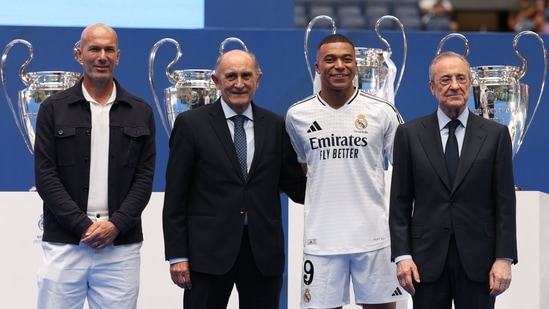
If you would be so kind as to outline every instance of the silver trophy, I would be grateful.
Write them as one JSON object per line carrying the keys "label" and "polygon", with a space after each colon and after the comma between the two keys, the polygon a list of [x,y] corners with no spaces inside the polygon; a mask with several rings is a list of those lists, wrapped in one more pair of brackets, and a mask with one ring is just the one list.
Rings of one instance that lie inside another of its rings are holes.
{"label": "silver trophy", "polygon": [[318,93],[320,90],[320,80],[318,75],[313,75],[313,70],[310,64],[309,51],[308,45],[310,32],[311,32],[314,25],[320,21],[327,21],[331,24],[332,28],[332,34],[336,34],[337,28],[335,22],[333,18],[327,15],[319,15],[311,19],[306,28],[304,42],[304,54],[307,67],[311,81],[313,85],[313,93]]}
{"label": "silver trophy", "polygon": [[[472,87],[471,91],[472,95],[469,97],[468,104],[469,109],[478,115],[505,125],[508,127],[512,140],[513,158],[521,147],[523,140],[540,104],[544,88],[548,65],[547,52],[544,41],[537,33],[530,31],[522,31],[515,35],[513,42],[513,48],[515,53],[522,62],[522,67],[506,65],[497,65],[475,66],[471,67]],[[524,35],[531,35],[537,38],[541,43],[543,54],[544,66],[538,98],[531,115],[528,115],[530,86],[519,81],[526,73],[528,65],[527,61],[520,53],[517,46],[519,39]],[[462,35],[460,35],[467,45],[467,53],[463,56],[467,56],[468,50],[468,40]],[[438,53],[442,47],[439,44],[439,49]]]}
{"label": "silver trophy", "polygon": [[[171,38],[163,38],[154,44],[151,50],[149,58],[149,80],[154,100],[162,122],[166,132],[169,136],[176,118],[180,113],[203,105],[212,103],[220,96],[211,77],[213,70],[209,69],[192,69],[176,70],[172,71],[173,66],[176,64],[182,55],[181,46],[177,41]],[[172,86],[164,89],[164,104],[161,106],[157,93],[154,80],[154,64],[157,50],[163,44],[168,42],[174,44],[176,48],[176,56],[166,67],[166,75]],[[219,53],[223,53],[225,46],[228,42],[238,42],[247,50],[246,46],[240,39],[231,37],[224,40],[221,44]]]}
{"label": "silver trophy", "polygon": [[[394,103],[394,98],[395,94],[398,90],[404,72],[407,54],[407,40],[403,25],[398,18],[390,15],[386,15],[379,18],[375,26],[375,30],[379,39],[387,46],[387,51],[378,48],[360,47],[355,47],[355,53],[357,61],[358,71],[353,84],[366,92]],[[402,31],[404,46],[403,61],[396,87],[394,85],[395,78],[397,69],[390,57],[392,53],[392,48],[386,39],[382,37],[379,27],[382,21],[391,19],[399,25]],[[317,93],[320,89],[320,80],[317,75],[313,75],[313,71],[310,64],[308,43],[311,30],[316,23],[323,20],[329,21],[332,26],[332,34],[335,34],[337,30],[334,20],[329,16],[325,15],[319,15],[312,19],[307,26],[305,34],[304,50],[305,58],[310,77],[313,84],[313,93]]]}
{"label": "silver trophy", "polygon": [[[42,71],[25,73],[24,70],[34,57],[34,50],[32,45],[28,41],[21,39],[15,39],[8,43],[3,50],[0,67],[0,71],[4,93],[13,117],[27,147],[32,155],[34,151],[34,146],[36,117],[41,103],[49,96],[72,86],[80,79],[80,73],[76,72],[62,71]],[[20,66],[19,75],[21,81],[25,84],[26,88],[18,92],[18,109],[15,108],[9,95],[5,71],[6,62],[9,50],[18,43],[26,45],[29,51],[29,55],[25,62]]]}
{"label": "silver trophy", "polygon": [[436,53],[438,56],[442,50],[444,46],[444,45],[449,39],[454,38],[458,38],[464,41],[465,46],[465,50],[463,54],[463,57],[467,57],[469,53],[470,45],[468,40],[463,34],[459,33],[451,33],[442,38],[437,47]]}
{"label": "silver trophy", "polygon": [[[356,83],[363,91],[387,100],[394,104],[394,98],[399,88],[405,69],[407,54],[407,38],[403,25],[397,17],[390,15],[386,15],[379,18],[375,25],[375,31],[378,37],[386,46],[387,50],[377,48],[359,47],[355,47],[355,53],[358,67],[358,71]],[[392,51],[391,44],[380,34],[380,24],[385,20],[392,20],[398,24],[401,30],[403,39],[403,58],[402,65],[400,69],[400,73],[396,85],[394,84],[397,70],[396,66],[391,59]]]}
{"label": "silver trophy", "polygon": [[[176,70],[172,71],[172,67],[175,65],[182,55],[181,46],[177,41],[171,38],[163,38],[154,44],[151,50],[149,58],[149,80],[154,100],[164,128],[169,137],[176,117],[180,113],[199,106],[211,103],[217,99],[215,86],[211,78],[212,70],[206,69],[194,69]],[[161,106],[157,93],[154,80],[154,64],[156,53],[159,47],[166,42],[173,43],[176,47],[176,53],[175,57],[166,67],[166,75],[172,86],[164,89],[164,104]]]}
{"label": "silver trophy", "polygon": [[[513,157],[518,152],[522,144],[523,140],[540,104],[544,88],[547,71],[547,51],[543,39],[536,33],[532,31],[522,31],[515,36],[513,42],[513,47],[515,54],[519,57],[522,62],[522,67],[503,65],[477,66],[471,68],[472,72],[473,97],[468,102],[470,108],[477,114],[485,118],[491,119],[508,126],[513,144]],[[520,82],[520,80],[526,73],[528,65],[526,60],[520,53],[517,46],[519,38],[524,35],[533,35],[540,41],[543,51],[544,67],[542,81],[540,87],[538,99],[530,116],[528,115],[529,101],[529,85]]]}

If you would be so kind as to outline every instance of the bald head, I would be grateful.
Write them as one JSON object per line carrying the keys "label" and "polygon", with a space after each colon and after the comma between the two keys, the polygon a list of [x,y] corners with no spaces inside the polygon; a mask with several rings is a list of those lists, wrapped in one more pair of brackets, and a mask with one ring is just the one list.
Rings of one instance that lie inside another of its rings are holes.
{"label": "bald head", "polygon": [[238,114],[242,113],[250,104],[257,88],[262,75],[260,71],[258,63],[254,55],[248,51],[238,50],[232,50],[220,55],[217,60],[215,70],[212,78],[224,101]]}
{"label": "bald head", "polygon": [[117,49],[118,47],[118,40],[117,35],[114,29],[106,24],[101,23],[97,23],[89,26],[84,29],[81,34],[80,42],[80,46],[86,46],[91,41],[95,38],[99,37],[103,38],[107,37],[115,43]]}
{"label": "bald head", "polygon": [[120,53],[118,46],[118,40],[116,32],[109,26],[101,23],[97,23],[86,27],[82,32],[80,46],[77,50],[77,55],[78,61],[82,64],[84,71],[84,85],[89,93],[94,87],[96,90],[100,89],[110,95],[110,91],[113,86],[113,76],[115,68],[119,61]]}
{"label": "bald head", "polygon": [[215,72],[219,72],[219,68],[221,63],[226,60],[230,60],[235,58],[236,57],[242,57],[247,58],[253,62],[255,70],[258,75],[260,74],[260,70],[259,65],[254,54],[248,51],[241,50],[235,49],[221,54],[218,58],[216,62],[215,68]]}

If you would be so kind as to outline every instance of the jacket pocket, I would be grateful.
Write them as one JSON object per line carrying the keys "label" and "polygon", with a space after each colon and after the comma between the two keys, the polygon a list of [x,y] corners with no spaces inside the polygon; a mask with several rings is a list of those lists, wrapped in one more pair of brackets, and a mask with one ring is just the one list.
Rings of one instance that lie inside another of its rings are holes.
{"label": "jacket pocket", "polygon": [[57,157],[57,162],[59,166],[70,166],[75,164],[76,138],[76,128],[72,127],[60,126],[56,126],[54,131],[54,135],[56,143]]}
{"label": "jacket pocket", "polygon": [[137,164],[141,151],[143,143],[150,135],[150,131],[148,127],[140,126],[134,127],[124,127],[123,130],[125,138],[127,142],[126,157],[126,166],[134,168]]}

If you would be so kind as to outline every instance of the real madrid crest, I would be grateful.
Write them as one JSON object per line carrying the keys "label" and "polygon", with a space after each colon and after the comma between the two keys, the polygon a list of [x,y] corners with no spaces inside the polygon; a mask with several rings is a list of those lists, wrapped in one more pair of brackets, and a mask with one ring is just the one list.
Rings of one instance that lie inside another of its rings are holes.
{"label": "real madrid crest", "polygon": [[303,298],[305,302],[310,302],[311,298],[310,288],[306,288],[304,292]]}
{"label": "real madrid crest", "polygon": [[366,120],[366,116],[363,114],[359,114],[358,116],[357,114],[357,118],[355,121],[355,127],[359,130],[364,130],[366,129],[368,125],[368,121]]}

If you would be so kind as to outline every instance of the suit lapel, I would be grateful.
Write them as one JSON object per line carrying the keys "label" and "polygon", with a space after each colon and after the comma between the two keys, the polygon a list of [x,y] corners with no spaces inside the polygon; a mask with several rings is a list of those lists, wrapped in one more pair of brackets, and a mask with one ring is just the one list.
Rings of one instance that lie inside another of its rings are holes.
{"label": "suit lapel", "polygon": [[481,129],[482,125],[482,122],[478,121],[479,118],[471,112],[469,112],[467,128],[465,134],[459,162],[454,182],[454,186],[457,187],[463,180],[473,164],[486,138],[486,133]]}
{"label": "suit lapel", "polygon": [[248,179],[252,177],[256,166],[258,161],[260,160],[260,156],[263,152],[263,148],[266,134],[265,115],[264,111],[258,107],[252,102],[252,107],[254,119],[254,137],[255,149],[253,159],[249,171],[248,175]]}
{"label": "suit lapel", "polygon": [[233,140],[227,125],[227,120],[223,111],[219,98],[214,104],[213,108],[211,109],[209,122],[216,134],[226,154],[230,160],[233,166],[235,171],[243,181],[244,179],[240,167]]}
{"label": "suit lapel", "polygon": [[431,163],[439,176],[447,187],[451,190],[450,181],[443,152],[442,143],[440,136],[440,130],[438,126],[438,120],[437,119],[436,112],[423,121],[423,130],[417,134],[428,159]]}

